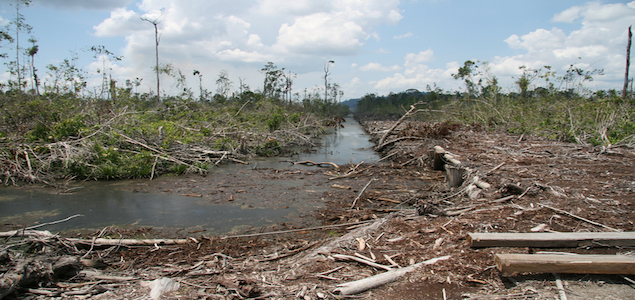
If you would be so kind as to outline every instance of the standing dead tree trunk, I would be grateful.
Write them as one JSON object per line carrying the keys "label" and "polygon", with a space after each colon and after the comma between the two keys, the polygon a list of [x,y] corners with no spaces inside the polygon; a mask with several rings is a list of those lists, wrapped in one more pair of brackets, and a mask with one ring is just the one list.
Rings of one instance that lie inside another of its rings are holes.
{"label": "standing dead tree trunk", "polygon": [[158,24],[161,23],[159,20],[163,15],[163,10],[161,14],[156,18],[152,20],[145,17],[141,17],[141,20],[146,21],[150,23],[154,26],[155,36],[155,56],[156,62],[155,69],[156,67],[157,91],[157,100],[159,103],[160,99],[160,77],[159,54],[159,47],[160,39],[158,33]]}
{"label": "standing dead tree trunk", "polygon": [[625,76],[622,96],[625,100],[627,96],[627,91],[629,78],[630,58],[630,53],[632,38],[631,26],[629,26],[628,31],[628,38],[626,56],[626,65]]}

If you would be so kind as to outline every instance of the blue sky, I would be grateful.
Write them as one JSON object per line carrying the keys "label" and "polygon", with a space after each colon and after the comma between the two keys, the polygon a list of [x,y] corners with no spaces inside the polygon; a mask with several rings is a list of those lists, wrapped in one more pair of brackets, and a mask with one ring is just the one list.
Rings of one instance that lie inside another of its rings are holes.
{"label": "blue sky", "polygon": [[[561,76],[572,63],[585,70],[604,69],[605,75],[586,85],[590,89],[621,89],[623,81],[627,28],[635,22],[635,1],[602,1],[536,0],[530,1],[508,0],[456,1],[446,0],[244,0],[231,1],[189,0],[33,0],[32,5],[22,9],[26,22],[34,27],[33,34],[41,48],[35,60],[41,77],[45,77],[46,65],[59,63],[76,51],[80,59],[77,64],[89,74],[89,86],[98,86],[100,82],[95,70],[104,66],[104,59],[96,59],[85,49],[103,44],[108,50],[124,57],[122,61],[106,63],[119,83],[138,77],[144,79],[140,91],[145,92],[156,87],[153,71],[154,61],[154,33],[152,25],[139,19],[143,16],[153,18],[163,13],[159,27],[161,35],[160,50],[161,63],[171,63],[188,77],[188,86],[198,92],[198,78],[191,75],[193,70],[200,70],[204,87],[216,91],[216,80],[221,70],[226,70],[236,91],[241,79],[254,90],[261,89],[263,75],[259,70],[269,61],[296,74],[294,91],[303,94],[305,89],[314,90],[323,87],[323,67],[330,60],[336,61],[331,67],[331,81],[339,84],[344,92],[344,99],[360,97],[368,93],[386,94],[413,88],[425,90],[426,86],[435,84],[446,91],[462,89],[462,85],[450,76],[467,60],[489,61],[489,74],[497,77],[505,91],[517,91],[512,81],[521,74],[518,67],[524,65],[535,69],[549,64]],[[0,0],[0,16],[5,25],[15,17],[14,0]],[[167,93],[176,93],[173,79],[163,75],[162,86]],[[14,59],[15,44],[4,44],[1,50]],[[28,46],[28,35],[22,33],[21,46]],[[5,72],[0,79],[5,82],[11,76]]]}

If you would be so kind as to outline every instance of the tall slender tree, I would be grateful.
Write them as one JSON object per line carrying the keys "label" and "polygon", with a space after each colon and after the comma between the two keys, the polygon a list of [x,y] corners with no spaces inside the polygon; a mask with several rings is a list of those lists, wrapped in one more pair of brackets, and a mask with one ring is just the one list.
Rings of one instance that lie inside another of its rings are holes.
{"label": "tall slender tree", "polygon": [[629,26],[628,31],[628,38],[626,56],[626,65],[625,76],[622,96],[625,100],[627,96],[628,81],[630,64],[630,52],[632,40],[632,37],[631,26]]}
{"label": "tall slender tree", "polygon": [[161,14],[157,17],[153,19],[150,19],[146,17],[141,17],[141,20],[146,21],[150,23],[154,26],[155,36],[155,52],[156,64],[155,64],[157,84],[157,101],[160,101],[160,78],[159,55],[159,48],[160,38],[158,32],[158,25],[163,21],[160,21],[160,19],[163,15],[164,13],[164,9],[161,9]]}
{"label": "tall slender tree", "polygon": [[325,103],[328,103],[328,98],[329,88],[328,81],[328,77],[330,74],[330,65],[336,63],[332,60],[330,60],[325,64],[324,69],[324,82],[325,86],[324,90],[325,96]]}
{"label": "tall slender tree", "polygon": [[16,44],[15,72],[17,76],[17,80],[18,88],[22,89],[22,71],[20,65],[20,54],[21,50],[20,43],[20,32],[26,32],[30,34],[32,31],[32,26],[26,23],[25,20],[24,15],[22,15],[21,10],[23,7],[27,7],[31,5],[31,0],[14,0],[14,3],[10,4],[14,7],[16,13],[15,18],[8,24],[13,28],[15,36],[14,36]]}

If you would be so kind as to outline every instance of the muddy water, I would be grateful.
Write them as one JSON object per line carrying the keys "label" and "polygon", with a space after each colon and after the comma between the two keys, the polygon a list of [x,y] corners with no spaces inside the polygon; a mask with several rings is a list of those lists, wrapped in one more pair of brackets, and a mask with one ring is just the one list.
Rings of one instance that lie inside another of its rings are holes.
{"label": "muddy water", "polygon": [[[372,144],[357,122],[349,118],[344,127],[324,136],[321,147],[287,158],[277,158],[253,161],[249,166],[237,165],[226,165],[210,170],[208,177],[184,176],[165,176],[150,182],[146,179],[109,182],[83,182],[72,185],[72,192],[63,194],[47,188],[26,188],[6,187],[0,189],[0,225],[5,229],[28,226],[62,219],[79,213],[84,216],[57,224],[40,228],[55,231],[90,228],[101,228],[105,226],[146,226],[183,229],[187,231],[206,230],[215,234],[237,232],[251,226],[258,227],[296,220],[301,217],[300,211],[304,212],[323,206],[320,195],[327,190],[326,180],[305,179],[306,174],[311,175],[312,169],[319,171],[317,166],[293,165],[288,161],[333,162],[339,164],[366,162],[376,162],[379,158],[372,148]],[[271,174],[285,173],[303,172],[300,176],[280,176]]]}

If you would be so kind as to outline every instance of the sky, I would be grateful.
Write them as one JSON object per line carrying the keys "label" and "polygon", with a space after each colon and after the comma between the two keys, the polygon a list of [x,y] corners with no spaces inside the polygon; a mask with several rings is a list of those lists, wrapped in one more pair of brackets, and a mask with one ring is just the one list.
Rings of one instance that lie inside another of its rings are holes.
{"label": "sky", "polygon": [[[32,0],[30,6],[20,9],[27,23],[34,27],[31,34],[21,33],[21,47],[31,47],[27,40],[31,36],[38,40],[39,51],[34,60],[40,77],[46,77],[47,65],[58,65],[65,59],[78,56],[77,65],[89,76],[89,90],[102,84],[97,70],[108,70],[121,86],[126,79],[143,78],[139,93],[156,90],[154,26],[140,18],[157,20],[160,37],[159,54],[161,64],[171,64],[186,76],[188,86],[198,95],[200,77],[192,75],[194,70],[200,71],[203,88],[216,92],[216,81],[223,69],[233,83],[233,90],[238,90],[241,81],[253,90],[261,90],[264,76],[261,70],[269,61],[295,76],[293,90],[301,95],[324,86],[324,70],[328,63],[330,82],[339,84],[344,94],[343,99],[358,98],[370,93],[381,95],[413,88],[425,91],[427,86],[436,86],[446,91],[462,91],[463,83],[451,77],[466,60],[488,62],[488,74],[498,77],[500,86],[507,92],[519,91],[514,82],[522,73],[520,66],[536,69],[549,65],[561,77],[571,65],[587,71],[603,69],[605,74],[586,84],[590,90],[623,88],[628,27],[635,23],[635,1],[523,0],[461,0],[205,0]],[[8,27],[15,16],[15,0],[0,0],[0,25]],[[123,57],[120,61],[95,56],[88,48],[102,45],[110,52]],[[174,79],[162,74],[162,91],[172,94],[177,93]],[[0,43],[0,52],[10,55],[2,63],[15,60],[15,44]],[[3,63],[0,68],[0,82],[11,78]],[[535,86],[543,84],[536,79]]]}

